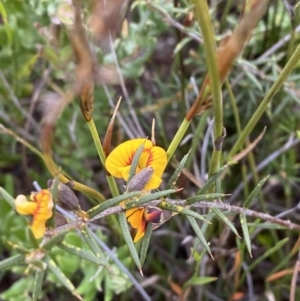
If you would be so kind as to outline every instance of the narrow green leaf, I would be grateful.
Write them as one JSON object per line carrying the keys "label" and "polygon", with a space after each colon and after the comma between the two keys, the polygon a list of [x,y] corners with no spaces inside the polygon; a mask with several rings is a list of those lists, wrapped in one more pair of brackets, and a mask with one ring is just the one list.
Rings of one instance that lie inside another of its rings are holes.
{"label": "narrow green leaf", "polygon": [[1,193],[3,197],[12,208],[15,208],[14,199],[14,198],[1,187],[0,188],[0,193]]}
{"label": "narrow green leaf", "polygon": [[43,282],[45,273],[45,271],[41,271],[37,270],[35,273],[35,276],[33,284],[32,297],[32,301],[36,301],[40,300],[40,298],[42,287]]}
{"label": "narrow green leaf", "polygon": [[132,178],[133,178],[136,173],[136,172],[139,162],[141,155],[144,149],[145,143],[147,139],[145,139],[145,140],[139,147],[135,153],[132,160],[129,172],[129,177],[127,181],[126,185],[126,187]]}
{"label": "narrow green leaf", "polygon": [[262,229],[269,229],[286,230],[287,228],[287,227],[280,225],[266,222],[261,224],[255,223],[251,223],[247,222],[249,228],[250,227]]}
{"label": "narrow green leaf", "polygon": [[198,285],[196,286],[200,285],[203,285],[209,283],[210,283],[217,280],[219,278],[215,277],[194,277],[188,281],[184,284],[184,288],[189,287],[187,286]]}
{"label": "narrow green leaf", "polygon": [[97,243],[96,242],[92,235],[91,230],[86,226],[85,228],[81,229],[81,233],[83,236],[88,245],[92,251],[96,256],[98,258],[104,258],[104,255],[101,249]]}
{"label": "narrow green leaf", "polygon": [[75,246],[67,243],[66,242],[62,242],[57,245],[57,246],[63,250],[69,253],[77,256],[81,258],[96,264],[99,265],[107,265],[107,264],[106,260],[104,260],[95,256],[93,253],[86,251]]}
{"label": "narrow green leaf", "polygon": [[[211,211],[213,210],[209,210],[206,216],[206,220],[209,222],[212,220],[215,214]],[[208,227],[209,223],[208,223],[203,223],[201,227],[201,232],[204,234],[206,231]]]}
{"label": "narrow green leaf", "polygon": [[96,206],[87,211],[87,215],[88,214],[90,218],[92,218],[101,212],[107,209],[116,205],[119,205],[121,202],[126,200],[137,196],[140,195],[140,192],[136,191],[134,192],[130,192],[107,200],[99,205]]}
{"label": "narrow green leaf", "polygon": [[188,159],[190,152],[183,157],[179,164],[170,178],[167,184],[166,185],[166,189],[174,189],[174,188],[176,185],[178,179]]}
{"label": "narrow green leaf", "polygon": [[191,41],[191,38],[190,37],[186,37],[186,38],[180,40],[180,42],[178,43],[173,51],[173,54],[174,56],[183,49],[183,47]]}
{"label": "narrow green leaf", "polygon": [[162,202],[159,206],[159,208],[167,210],[172,211],[195,218],[205,222],[208,222],[202,215],[198,214],[198,213],[186,208],[176,205],[171,204],[166,202]]}
{"label": "narrow green leaf", "polygon": [[45,259],[46,262],[49,269],[58,279],[74,296],[80,300],[83,300],[81,296],[77,293],[74,286],[71,282],[67,277],[56,264],[50,257],[46,256]]}
{"label": "narrow green leaf", "polygon": [[[209,223],[215,215],[212,211],[213,210],[209,210],[206,216],[206,219],[208,222],[202,224],[201,229],[201,233],[204,235],[209,225],[208,221]],[[195,250],[197,250],[199,246],[199,243],[197,242],[196,241],[192,249]]]}
{"label": "narrow green leaf", "polygon": [[[61,241],[62,241],[66,234],[68,234],[71,230],[72,232],[72,228],[68,228],[67,230],[59,231],[61,232],[56,232],[49,240],[45,241],[42,242],[41,247],[46,250],[50,250],[51,249],[55,246]],[[75,224],[74,227],[75,228],[76,228]]]}
{"label": "narrow green leaf", "polygon": [[160,191],[156,192],[146,196],[142,197],[139,199],[130,201],[125,204],[126,208],[126,210],[134,208],[142,205],[154,200],[158,200],[164,196],[171,194],[178,191],[179,190],[169,189],[168,190]]}
{"label": "narrow green leaf", "polygon": [[246,246],[251,257],[252,257],[251,248],[251,243],[249,231],[245,214],[240,214],[240,221],[243,233],[244,238],[245,240]]}
{"label": "narrow green leaf", "polygon": [[234,226],[233,225],[229,220],[224,214],[223,212],[216,208],[212,208],[212,211],[221,219],[222,219],[223,222],[232,230],[234,234],[238,236],[240,238],[241,238],[238,233]]}
{"label": "narrow green leaf", "polygon": [[15,265],[19,264],[24,261],[25,261],[25,255],[21,254],[17,254],[1,261],[0,262],[0,270],[4,270],[5,269],[10,268]]}
{"label": "narrow green leaf", "polygon": [[211,251],[207,242],[198,225],[196,221],[193,217],[187,216],[187,218],[190,224],[198,238],[205,249],[212,258],[213,258]]}
{"label": "narrow green leaf", "polygon": [[246,200],[243,206],[243,207],[248,208],[249,208],[249,207],[254,199],[257,195],[266,181],[269,177],[269,175],[267,176],[260,181],[250,194]]}
{"label": "narrow green leaf", "polygon": [[205,193],[210,187],[214,185],[215,181],[222,175],[229,166],[233,164],[234,163],[228,163],[218,170],[218,172],[217,172],[211,176],[208,180],[203,186],[197,193],[197,195],[200,195]]}
{"label": "narrow green leaf", "polygon": [[6,241],[6,243],[18,253],[22,254],[26,254],[30,253],[30,250],[20,245],[13,243],[10,241]]}
{"label": "narrow green leaf", "polygon": [[143,238],[141,247],[140,256],[140,260],[142,267],[145,261],[149,245],[151,237],[153,230],[153,224],[151,223],[147,223],[145,234]]}
{"label": "narrow green leaf", "polygon": [[131,236],[125,213],[124,214],[123,212],[118,214],[118,218],[119,222],[123,235],[125,241],[128,247],[130,253],[133,260],[142,275],[141,265],[138,254]]}
{"label": "narrow green leaf", "polygon": [[187,199],[186,202],[187,205],[193,204],[193,203],[202,201],[207,200],[222,198],[228,196],[228,194],[216,193],[213,193],[209,194],[203,194],[194,196]]}
{"label": "narrow green leaf", "polygon": [[[261,256],[258,258],[250,265],[249,266],[246,272],[249,272],[254,268],[262,261],[266,258],[274,253],[279,249],[281,248],[288,242],[289,238],[286,238],[276,243],[276,245],[270,249]],[[240,280],[240,283],[243,283],[245,278],[245,274],[244,272]]]}

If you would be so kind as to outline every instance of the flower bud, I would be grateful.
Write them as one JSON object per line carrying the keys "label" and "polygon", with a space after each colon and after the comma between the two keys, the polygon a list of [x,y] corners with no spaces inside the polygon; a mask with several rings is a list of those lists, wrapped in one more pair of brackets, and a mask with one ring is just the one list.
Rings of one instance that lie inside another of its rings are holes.
{"label": "flower bud", "polygon": [[139,172],[130,180],[128,184],[127,189],[128,192],[135,191],[139,191],[143,190],[146,185],[150,180],[154,172],[154,171],[153,167],[146,167]]}
{"label": "flower bud", "polygon": [[[62,183],[60,183],[58,184],[57,195],[57,201],[60,206],[65,209],[69,211],[81,210],[79,205],[79,201],[77,197],[70,187]],[[50,180],[49,182],[48,180],[48,184],[52,189],[55,181]]]}

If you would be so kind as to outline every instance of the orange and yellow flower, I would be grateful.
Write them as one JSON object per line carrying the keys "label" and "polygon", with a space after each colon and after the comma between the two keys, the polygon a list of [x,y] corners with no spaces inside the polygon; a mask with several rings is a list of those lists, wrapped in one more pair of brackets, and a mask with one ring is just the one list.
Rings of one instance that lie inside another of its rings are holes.
{"label": "orange and yellow flower", "polygon": [[24,195],[18,195],[15,200],[15,204],[16,210],[19,214],[24,215],[32,215],[32,223],[31,228],[34,235],[36,239],[42,238],[46,230],[46,224],[47,220],[51,218],[53,213],[52,211],[53,207],[53,201],[52,196],[50,191],[46,189],[42,190],[31,194],[30,199],[32,201],[28,201]]}
{"label": "orange and yellow flower", "polygon": [[144,236],[146,229],[147,223],[150,222],[158,225],[161,219],[162,210],[158,208],[154,207],[144,207],[142,208],[134,208],[126,211],[126,216],[128,220],[129,223],[131,224],[132,228],[137,229],[137,232],[134,239],[134,242],[136,242]]}
{"label": "orange and yellow flower", "polygon": [[114,149],[109,155],[105,163],[105,166],[108,172],[113,176],[117,178],[122,178],[126,181],[128,180],[131,164],[134,156],[139,147],[144,144],[144,148],[140,157],[136,173],[138,173],[143,169],[147,167],[152,167],[154,172],[152,176],[149,181],[144,188],[145,190],[149,190],[158,188],[162,181],[161,177],[167,164],[167,156],[165,151],[162,147],[154,146],[150,140],[146,139],[132,139],[121,144]]}
{"label": "orange and yellow flower", "polygon": [[[167,155],[164,149],[154,145],[149,139],[132,139],[121,144],[114,149],[109,155],[105,163],[105,166],[108,172],[113,176],[118,178],[122,178],[126,181],[128,180],[132,161],[135,154],[141,145],[144,145],[139,161],[136,172],[136,174],[148,167],[152,167],[153,173],[149,180],[142,189],[147,190],[155,189],[159,187],[162,181],[161,178],[167,164]],[[133,228],[138,230],[133,241],[136,242],[145,235],[147,222],[158,223],[160,219],[162,211],[158,208],[152,207],[147,207],[145,208],[134,208],[126,211],[126,217]]]}

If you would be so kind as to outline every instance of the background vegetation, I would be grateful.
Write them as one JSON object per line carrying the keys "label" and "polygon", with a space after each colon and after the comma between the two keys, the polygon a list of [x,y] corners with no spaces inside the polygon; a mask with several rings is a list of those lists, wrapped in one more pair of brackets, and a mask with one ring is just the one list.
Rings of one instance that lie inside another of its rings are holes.
{"label": "background vegetation", "polygon": [[[177,215],[153,232],[143,270],[144,276],[140,275],[120,234],[119,227],[102,218],[92,229],[111,251],[106,254],[112,273],[55,246],[51,251],[51,258],[75,287],[84,300],[148,300],[175,300],[296,300],[300,298],[297,276],[300,267],[299,256],[299,232],[256,218],[248,218],[252,257],[249,253],[244,238],[240,239],[219,219],[215,218],[205,235],[214,258],[210,257],[199,243],[185,215]],[[208,69],[202,35],[195,14],[195,2],[182,0],[133,1],[110,0],[114,9],[108,10],[91,1],[83,6],[84,21],[93,55],[101,67],[98,73],[95,87],[93,116],[100,138],[104,137],[112,113],[119,96],[123,98],[116,121],[112,145],[116,146],[129,138],[151,136],[152,118],[156,120],[156,140],[158,145],[167,149],[198,94]],[[39,149],[43,111],[57,101],[57,95],[70,90],[76,73],[76,62],[69,34],[72,21],[71,3],[56,0],[42,1],[2,0],[0,6],[0,186],[11,195],[28,194],[34,189],[32,182],[37,181],[41,187],[46,187],[48,179],[52,177],[41,158],[18,141],[17,135]],[[244,145],[245,148],[267,127],[263,137],[251,151],[221,176],[221,193],[231,194],[222,202],[241,207],[259,182],[269,175],[258,194],[251,201],[251,209],[299,223],[299,179],[300,65],[297,61],[292,72],[269,103]],[[226,132],[220,166],[224,165],[232,147],[299,45],[300,4],[295,1],[274,0],[269,2],[267,10],[254,30],[246,48],[236,61],[222,89],[224,125]],[[107,198],[111,197],[97,152],[86,123],[80,111],[78,100],[74,99],[63,111],[57,122],[53,144],[55,162],[74,179],[99,191]],[[186,168],[176,185],[185,188],[173,198],[185,199],[195,195],[208,177],[209,166],[213,152],[212,121],[215,110],[209,109],[200,116],[195,116],[164,175],[164,187],[178,163],[191,148],[192,154],[186,164]],[[32,245],[26,231],[26,220],[16,214],[2,198],[0,204],[0,259],[4,260],[17,254],[16,245],[28,248]],[[35,274],[33,266],[20,264],[0,272],[0,300],[31,300]],[[245,1],[208,1],[211,22],[217,46],[226,38],[227,31],[235,29]],[[52,270],[44,275],[41,300],[78,300]],[[87,251],[89,246],[75,231],[66,236],[65,241]],[[87,210],[96,204],[94,200],[76,192],[83,210]],[[225,212],[241,236],[243,232],[239,218]],[[128,270],[124,272],[112,257],[114,253]],[[197,209],[198,213],[206,215],[207,210]]]}

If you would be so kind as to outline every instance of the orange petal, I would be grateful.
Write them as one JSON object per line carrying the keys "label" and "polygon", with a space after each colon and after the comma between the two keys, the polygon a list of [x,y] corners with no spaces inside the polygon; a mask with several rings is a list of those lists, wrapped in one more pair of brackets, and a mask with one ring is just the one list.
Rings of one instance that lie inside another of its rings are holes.
{"label": "orange petal", "polygon": [[37,203],[33,202],[29,202],[25,196],[23,195],[18,195],[15,200],[15,204],[16,210],[19,214],[24,215],[33,215],[35,212],[37,208]]}
{"label": "orange petal", "polygon": [[140,209],[141,208],[132,208],[134,209],[130,209],[125,212],[126,218],[130,217],[134,212]]}
{"label": "orange petal", "polygon": [[128,218],[128,222],[130,223],[133,228],[138,229],[141,225],[144,219],[144,208],[134,208],[137,210],[131,214]]}
{"label": "orange petal", "polygon": [[139,227],[134,239],[134,243],[135,243],[143,237],[145,233],[146,228],[146,224],[147,224],[145,219],[143,219],[141,225],[140,223],[140,227]]}
{"label": "orange petal", "polygon": [[53,204],[52,195],[49,190],[44,189],[38,192],[33,195],[33,199],[38,203],[37,209],[34,215],[34,220],[43,221],[47,221],[52,215]]}
{"label": "orange petal", "polygon": [[140,146],[144,143],[144,147],[147,149],[152,147],[152,143],[150,140],[146,139],[132,139],[121,144],[114,149],[109,155],[106,160],[105,165],[106,168],[109,173],[115,177],[119,178],[123,177],[122,173],[124,168],[131,165],[131,163],[135,153]]}

